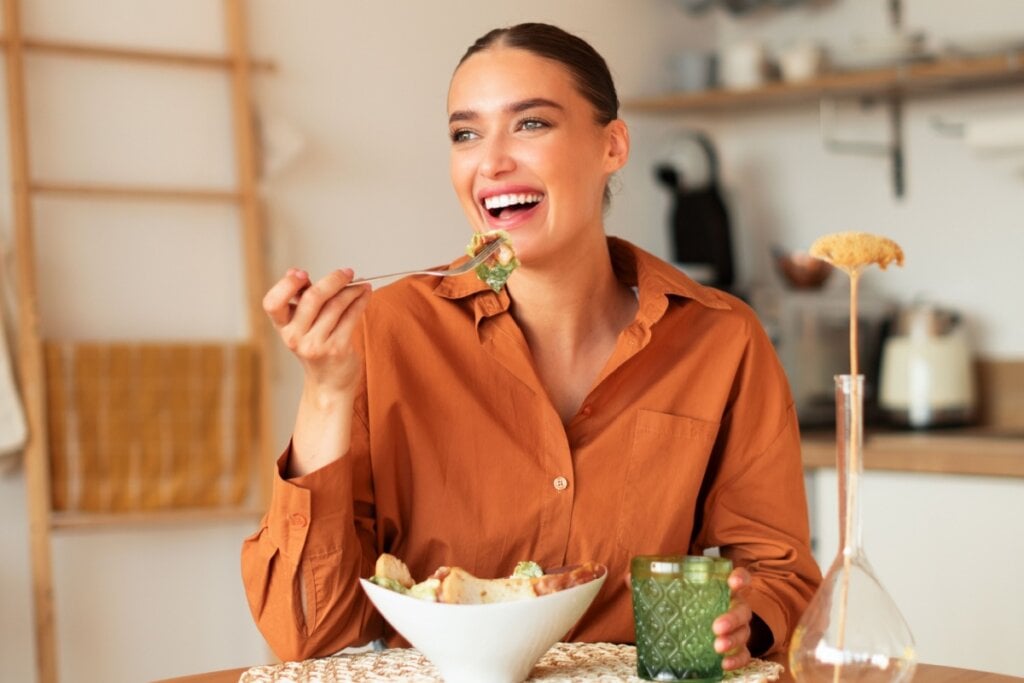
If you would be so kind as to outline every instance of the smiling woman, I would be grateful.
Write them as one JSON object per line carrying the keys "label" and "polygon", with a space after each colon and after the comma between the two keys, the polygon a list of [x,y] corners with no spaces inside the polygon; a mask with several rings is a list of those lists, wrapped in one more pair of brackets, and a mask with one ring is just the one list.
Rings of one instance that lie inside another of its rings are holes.
{"label": "smiling woman", "polygon": [[[618,117],[618,99],[605,61],[583,41],[544,24],[525,24],[489,32],[467,50],[452,80],[448,97],[450,135],[452,140],[451,171],[453,184],[472,225],[478,230],[501,229],[509,231],[523,260],[538,268],[589,226],[601,225],[603,204],[609,199],[608,178],[627,162],[629,147],[628,129]],[[591,230],[586,233],[594,242],[603,239],[603,231]]]}
{"label": "smiling woman", "polygon": [[715,622],[716,647],[727,670],[745,665],[753,654],[781,651],[821,577],[810,552],[797,422],[784,375],[756,317],[742,301],[694,282],[667,263],[604,231],[607,182],[629,159],[630,142],[608,66],[587,42],[552,25],[523,24],[490,32],[470,46],[452,76],[448,96],[451,181],[474,235],[505,231],[520,262],[503,288],[493,289],[472,274],[453,277],[414,276],[376,291],[348,286],[355,274],[342,269],[313,282],[305,271],[292,269],[267,293],[263,305],[283,340],[304,368],[304,383],[291,444],[279,461],[269,512],[243,548],[243,577],[255,621],[279,656],[295,660],[384,637],[391,644],[404,642],[372,609],[358,586],[383,552],[402,557],[417,577],[442,565],[462,567],[478,576],[498,576],[522,559],[533,558],[545,569],[594,560],[608,568],[609,580],[567,639],[591,642],[633,642],[633,618],[626,576],[632,555],[701,553],[716,546],[737,568],[730,577],[734,605]]}

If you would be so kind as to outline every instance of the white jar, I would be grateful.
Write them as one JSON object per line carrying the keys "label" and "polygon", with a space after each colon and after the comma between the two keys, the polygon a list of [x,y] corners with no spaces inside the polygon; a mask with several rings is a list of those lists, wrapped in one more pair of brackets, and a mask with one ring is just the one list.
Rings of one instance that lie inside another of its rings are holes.
{"label": "white jar", "polygon": [[768,63],[765,47],[760,43],[755,41],[744,41],[732,45],[726,48],[722,54],[720,70],[720,79],[723,87],[730,89],[746,89],[758,87],[767,79]]}

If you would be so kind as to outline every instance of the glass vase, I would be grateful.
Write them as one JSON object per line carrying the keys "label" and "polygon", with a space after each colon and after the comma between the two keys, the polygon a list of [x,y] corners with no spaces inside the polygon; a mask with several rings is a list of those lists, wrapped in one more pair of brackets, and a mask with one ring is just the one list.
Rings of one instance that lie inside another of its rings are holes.
{"label": "glass vase", "polygon": [[863,375],[837,375],[836,380],[836,428],[839,493],[840,549],[821,585],[795,629],[789,652],[790,670],[798,683],[852,681],[871,683],[911,681],[916,664],[916,655],[912,635],[896,605],[873,572],[862,547],[859,492],[863,471],[862,451],[863,435]]}

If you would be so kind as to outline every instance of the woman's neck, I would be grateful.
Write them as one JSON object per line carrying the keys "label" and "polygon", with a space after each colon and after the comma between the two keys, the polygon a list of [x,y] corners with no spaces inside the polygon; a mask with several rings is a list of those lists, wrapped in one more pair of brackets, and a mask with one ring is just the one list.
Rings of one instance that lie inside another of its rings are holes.
{"label": "woman's neck", "polygon": [[509,286],[513,301],[512,313],[530,342],[541,339],[557,339],[565,349],[585,347],[588,342],[617,335],[635,317],[636,299],[630,288],[620,283],[614,271],[604,234],[600,238],[581,248],[577,248],[561,262],[544,269],[521,268]]}
{"label": "woman's neck", "polygon": [[516,319],[529,346],[536,372],[564,425],[570,424],[614,351],[621,331],[634,319],[638,304],[633,291],[618,281],[612,266],[607,244],[602,233],[587,245],[576,244],[564,263],[545,268],[523,268],[515,274],[515,282],[509,283],[513,304],[510,312]]}

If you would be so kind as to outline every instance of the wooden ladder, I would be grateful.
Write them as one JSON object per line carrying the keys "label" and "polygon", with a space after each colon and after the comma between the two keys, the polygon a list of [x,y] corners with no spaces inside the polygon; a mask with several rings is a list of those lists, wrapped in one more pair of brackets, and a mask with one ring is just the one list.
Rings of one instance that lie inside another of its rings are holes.
{"label": "wooden ladder", "polygon": [[[246,341],[255,359],[252,429],[253,439],[249,453],[254,482],[244,504],[207,508],[201,506],[134,510],[117,509],[107,515],[81,516],[64,524],[93,524],[127,519],[134,522],[170,518],[198,518],[257,514],[265,505],[270,486],[271,422],[269,418],[268,375],[269,342],[260,303],[265,287],[261,213],[257,191],[257,154],[250,100],[250,75],[253,70],[271,70],[273,65],[252,61],[248,56],[243,0],[224,0],[227,55],[217,56],[37,40],[23,36],[19,0],[2,0],[4,35],[1,40],[6,54],[6,73],[17,290],[19,303],[17,343],[19,382],[30,432],[24,458],[27,495],[38,683],[55,683],[58,679],[50,533],[62,527],[62,516],[54,510],[51,462],[52,397],[48,397],[47,351],[41,335],[34,240],[33,197],[42,194],[86,196],[108,201],[133,200],[237,203],[241,222],[248,328]],[[108,184],[56,183],[32,176],[28,141],[24,60],[25,53],[43,53],[75,59],[119,60],[193,69],[222,70],[230,75],[237,187],[232,191],[198,188],[121,186]]]}

